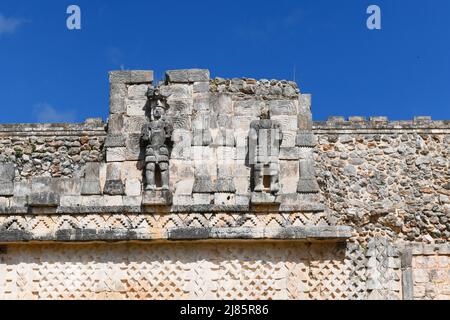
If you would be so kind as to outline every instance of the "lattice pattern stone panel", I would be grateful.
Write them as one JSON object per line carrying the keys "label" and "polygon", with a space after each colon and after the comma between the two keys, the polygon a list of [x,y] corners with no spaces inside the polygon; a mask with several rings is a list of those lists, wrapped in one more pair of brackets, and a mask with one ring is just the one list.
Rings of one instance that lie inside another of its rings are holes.
{"label": "lattice pattern stone panel", "polygon": [[349,272],[348,264],[345,260],[345,246],[334,244],[316,244],[285,242],[218,242],[212,243],[105,244],[81,244],[9,245],[0,250],[0,298],[7,299],[341,299],[353,296],[355,291],[347,283]]}

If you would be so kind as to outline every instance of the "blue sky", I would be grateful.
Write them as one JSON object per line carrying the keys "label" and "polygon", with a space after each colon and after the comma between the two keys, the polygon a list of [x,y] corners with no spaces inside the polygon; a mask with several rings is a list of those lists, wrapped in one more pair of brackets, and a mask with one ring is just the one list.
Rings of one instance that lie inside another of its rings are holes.
{"label": "blue sky", "polygon": [[[121,69],[153,69],[158,79],[169,69],[197,67],[210,69],[213,76],[293,79],[294,75],[303,92],[313,94],[313,112],[315,120],[323,120],[332,115],[388,116],[392,119],[411,119],[416,115],[430,115],[437,119],[450,119],[450,0],[372,0],[291,0],[263,1],[249,0],[221,2],[205,1],[153,1],[135,0],[121,1],[91,0],[55,1],[0,0],[0,123],[33,122],[83,121],[86,117],[108,117],[108,90],[107,71]],[[82,31],[69,31],[66,27],[66,9],[71,4],[80,5],[82,13]],[[382,12],[382,31],[371,31],[366,28],[366,9],[371,4],[380,5]]]}

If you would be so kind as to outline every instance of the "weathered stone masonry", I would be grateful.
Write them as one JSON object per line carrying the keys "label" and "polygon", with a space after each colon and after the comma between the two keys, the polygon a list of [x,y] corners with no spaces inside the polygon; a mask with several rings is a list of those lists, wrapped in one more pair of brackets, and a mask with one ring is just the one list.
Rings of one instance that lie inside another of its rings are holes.
{"label": "weathered stone masonry", "polygon": [[389,122],[386,118],[332,117],[326,122],[312,122],[311,95],[302,94],[294,81],[210,78],[208,69],[168,70],[165,81],[154,83],[152,71],[119,71],[110,73],[110,114],[107,123],[92,118],[81,124],[0,125],[0,297],[18,299],[304,299],[450,299],[450,179],[449,162],[450,122],[418,117],[412,121]]}

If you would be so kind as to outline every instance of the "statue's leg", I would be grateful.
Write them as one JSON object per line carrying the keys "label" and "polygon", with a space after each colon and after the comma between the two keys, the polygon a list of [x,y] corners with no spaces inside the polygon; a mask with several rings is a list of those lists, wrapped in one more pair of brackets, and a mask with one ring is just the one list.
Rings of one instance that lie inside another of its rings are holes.
{"label": "statue's leg", "polygon": [[148,162],[146,166],[146,188],[144,188],[148,191],[152,191],[156,189],[155,176],[155,163],[153,162]]}
{"label": "statue's leg", "polygon": [[271,193],[277,194],[280,190],[279,177],[279,164],[277,163],[271,163],[270,166],[271,187]]}
{"label": "statue's leg", "polygon": [[261,192],[264,190],[263,179],[263,164],[258,163],[254,165],[254,191],[257,192]]}
{"label": "statue's leg", "polygon": [[169,163],[167,162],[161,162],[160,164],[159,162],[159,167],[161,174],[162,191],[163,190],[169,190]]}

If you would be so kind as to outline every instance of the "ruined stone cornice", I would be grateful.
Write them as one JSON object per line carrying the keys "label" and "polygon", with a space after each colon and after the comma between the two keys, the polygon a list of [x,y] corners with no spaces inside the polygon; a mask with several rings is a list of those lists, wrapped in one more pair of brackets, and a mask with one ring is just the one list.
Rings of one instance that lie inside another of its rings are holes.
{"label": "ruined stone cornice", "polygon": [[29,136],[78,136],[87,135],[106,136],[106,124],[100,119],[88,119],[83,123],[48,123],[44,124],[36,123],[30,124],[26,123],[20,124],[0,124],[0,137]]}

